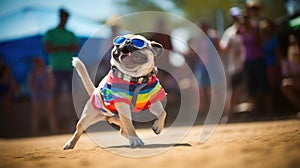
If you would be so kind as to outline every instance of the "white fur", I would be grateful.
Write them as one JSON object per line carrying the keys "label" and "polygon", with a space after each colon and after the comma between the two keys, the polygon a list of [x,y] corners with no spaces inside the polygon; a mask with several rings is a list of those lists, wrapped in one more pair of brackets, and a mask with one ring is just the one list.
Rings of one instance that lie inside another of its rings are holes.
{"label": "white fur", "polygon": [[80,60],[79,58],[75,57],[74,57],[72,61],[72,64],[76,69],[83,82],[84,86],[86,89],[89,95],[91,95],[95,89],[95,87],[92,82],[84,65]]}

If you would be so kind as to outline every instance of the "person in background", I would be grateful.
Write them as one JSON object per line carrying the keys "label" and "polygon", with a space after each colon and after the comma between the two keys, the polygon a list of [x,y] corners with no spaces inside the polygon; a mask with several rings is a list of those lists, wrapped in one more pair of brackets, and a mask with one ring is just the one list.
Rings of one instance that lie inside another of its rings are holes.
{"label": "person in background", "polygon": [[[14,130],[16,125],[15,118],[13,110],[13,99],[14,97],[17,84],[11,72],[11,68],[8,66],[4,64],[3,56],[1,54],[0,57],[0,116],[5,119],[5,120],[6,121],[0,120],[4,122],[8,122],[8,124],[9,128],[5,128],[3,129]],[[2,130],[5,131],[7,130]]]}
{"label": "person in background", "polygon": [[[66,25],[69,17],[69,13],[64,9],[59,10],[60,21],[57,27],[54,28],[47,31],[43,38],[44,46],[45,50],[49,56],[49,62],[50,66],[53,71],[56,83],[55,94],[56,106],[59,106],[58,102],[63,92],[63,94],[67,100],[68,104],[67,109],[63,109],[69,111],[67,118],[69,123],[69,131],[73,131],[74,122],[76,122],[77,118],[76,114],[74,110],[72,99],[72,77],[73,71],[72,62],[72,58],[79,48],[77,39],[74,33],[66,29]],[[69,121],[71,117],[71,122]]]}
{"label": "person in background", "polygon": [[220,123],[227,123],[229,118],[230,114],[233,105],[239,103],[240,98],[241,100],[242,93],[243,71],[243,66],[245,58],[245,50],[243,42],[238,30],[239,30],[240,24],[242,17],[241,11],[239,7],[232,7],[229,11],[233,22],[231,26],[226,29],[221,39],[220,44],[220,49],[222,57],[221,56],[224,67],[227,80],[227,94],[225,105],[224,113]]}
{"label": "person in background", "polygon": [[46,111],[47,117],[48,123],[49,121],[50,129],[51,133],[57,133],[57,127],[56,118],[54,110],[54,104],[53,96],[55,85],[55,81],[54,76],[50,68],[47,68],[42,58],[34,58],[32,62],[33,64],[32,70],[29,74],[28,79],[28,85],[30,90],[31,96],[31,100],[33,109],[32,122],[32,133],[33,135],[37,135],[39,130],[38,130],[40,123],[41,113],[42,111]]}
{"label": "person in background", "polygon": [[212,92],[211,83],[210,77],[207,70],[207,66],[210,66],[214,60],[213,55],[216,55],[216,49],[218,52],[219,48],[219,43],[220,39],[218,34],[217,31],[212,28],[211,27],[209,22],[205,19],[201,19],[201,20],[196,23],[196,24],[203,32],[203,33],[199,38],[193,39],[195,40],[194,44],[195,44],[194,48],[198,51],[195,51],[199,54],[201,61],[197,61],[195,67],[195,75],[199,85],[200,102],[200,106],[199,108],[201,113],[205,116],[208,114],[210,106]]}
{"label": "person in background", "polygon": [[264,57],[261,45],[262,44],[259,29],[256,25],[251,23],[250,17],[246,14],[243,18],[243,22],[239,30],[241,36],[245,47],[245,61],[244,66],[246,82],[247,89],[249,98],[249,102],[254,105],[254,119],[258,119],[260,120],[270,116],[272,110],[271,107],[271,98],[269,92],[268,78],[265,60]]}
{"label": "person in background", "polygon": [[261,18],[262,7],[263,7],[260,1],[261,0],[247,0],[246,3],[246,11],[247,13],[251,24],[255,26],[258,26],[260,21],[261,21],[262,17]]}
{"label": "person in background", "polygon": [[280,61],[282,56],[281,52],[282,52],[280,47],[279,38],[276,36],[274,27],[276,27],[274,22],[272,20],[268,19],[262,19],[259,24],[259,28],[261,32],[262,38],[262,48],[267,68],[268,80],[270,91],[272,97],[272,101],[273,103],[278,96],[279,95],[278,91],[280,87],[280,82],[281,78],[279,74],[280,74],[281,70],[280,69]]}
{"label": "person in background", "polygon": [[175,68],[171,63],[170,59],[171,61],[172,52],[174,52],[174,48],[171,37],[171,29],[170,29],[168,24],[167,23],[168,20],[164,18],[157,18],[157,20],[155,20],[154,31],[155,32],[149,32],[149,34],[146,34],[149,40],[161,43],[164,49],[163,55],[157,58],[156,59],[156,66],[159,70],[157,75],[162,85],[165,86],[165,89],[169,96],[168,98],[168,102],[173,102],[169,104],[173,104],[172,108],[175,108],[174,104],[177,104],[179,100],[178,96],[174,96],[178,94],[178,89],[175,81],[172,75],[171,75],[162,69],[159,68],[163,68],[168,67],[170,71],[176,70],[175,69]]}
{"label": "person in background", "polygon": [[295,36],[290,34],[289,39],[289,45],[287,53],[287,59],[283,59],[282,62],[282,73],[283,77],[281,85],[281,89],[286,98],[290,101],[297,111],[297,118],[300,118],[300,66],[300,53],[299,44]]}
{"label": "person in background", "polygon": [[186,63],[188,64],[193,73],[195,73],[196,67],[196,63],[197,61],[201,61],[202,60],[198,60],[197,52],[196,54],[195,52],[191,47],[191,46],[195,46],[195,40],[193,38],[189,38],[187,42],[187,46],[189,46],[187,50],[183,53],[182,54],[185,58]]}

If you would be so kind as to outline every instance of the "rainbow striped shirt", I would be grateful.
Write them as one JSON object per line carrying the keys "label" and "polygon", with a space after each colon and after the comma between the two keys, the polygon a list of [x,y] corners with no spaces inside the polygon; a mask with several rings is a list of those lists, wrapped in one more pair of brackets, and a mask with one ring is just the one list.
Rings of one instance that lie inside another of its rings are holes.
{"label": "rainbow striped shirt", "polygon": [[[105,115],[114,116],[118,114],[114,104],[118,102],[124,102],[130,106],[133,98],[134,92],[140,84],[135,83],[126,81],[113,75],[111,70],[108,76],[107,80],[103,87],[99,87],[95,89],[95,90],[91,96],[91,102],[94,108],[100,111]],[[136,102],[134,105],[133,112],[139,112],[143,110],[148,110],[151,104],[157,101],[161,101],[165,98],[166,94],[165,90],[163,88],[160,84],[158,79],[157,79],[156,75],[153,75],[151,80],[143,87],[139,91],[137,95]]]}

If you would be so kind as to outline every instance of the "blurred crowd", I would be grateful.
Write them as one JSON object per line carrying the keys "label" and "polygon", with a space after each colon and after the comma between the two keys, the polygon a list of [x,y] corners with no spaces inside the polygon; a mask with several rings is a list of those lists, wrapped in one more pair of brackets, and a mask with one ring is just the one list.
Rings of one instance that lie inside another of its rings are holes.
{"label": "blurred crowd", "polygon": [[[182,54],[186,62],[194,73],[198,83],[200,97],[199,108],[199,116],[205,119],[210,107],[212,90],[210,77],[206,67],[210,60],[210,50],[216,50],[221,58],[226,77],[227,88],[225,105],[221,123],[228,123],[237,112],[251,112],[248,117],[254,120],[272,120],[281,115],[290,115],[296,118],[300,118],[300,62],[299,37],[292,33],[287,36],[288,45],[283,45],[278,33],[276,23],[271,19],[264,17],[262,4],[256,0],[249,0],[242,9],[236,5],[228,10],[233,23],[221,35],[211,27],[208,20],[201,19],[195,23],[206,35],[199,38],[191,37],[186,43],[199,51],[195,51],[190,48]],[[70,132],[75,128],[75,124],[78,119],[74,110],[72,95],[72,70],[71,60],[75,52],[79,50],[78,40],[74,34],[65,28],[69,15],[67,11],[60,9],[60,22],[57,27],[48,31],[43,38],[44,47],[49,56],[49,67],[41,57],[35,57],[32,61],[32,70],[28,76],[28,84],[30,91],[30,99],[32,103],[31,130],[32,135],[39,135],[43,132],[55,133]],[[9,67],[5,65],[0,56],[0,89],[1,117],[6,119],[5,128],[14,129],[16,116],[11,112],[14,105],[13,96],[17,85],[10,71]],[[158,75],[168,94],[167,110],[174,111],[178,110],[180,102],[179,89],[175,79],[168,72],[160,71]],[[160,19],[157,24],[160,33],[150,33],[145,35],[150,39],[161,43],[166,50],[158,64],[170,63],[171,55],[168,51],[174,50],[170,34]],[[96,80],[96,86],[109,69],[110,51],[105,56],[98,68]],[[111,37],[105,42],[106,48],[111,47],[113,38],[120,34],[120,29],[117,25],[110,22],[112,33]],[[49,131],[39,130],[40,126],[43,125],[43,121],[47,121]],[[42,120],[41,116],[44,111],[46,120]],[[177,115],[168,115],[169,119],[173,117]],[[212,44],[214,48],[207,47]],[[285,114],[289,109],[291,113]],[[59,112],[65,114],[60,116]],[[62,116],[66,119],[58,118]],[[63,103],[59,104],[62,99]]]}
{"label": "blurred crowd", "polygon": [[[230,8],[229,13],[233,23],[220,35],[212,28],[206,20],[202,20],[197,23],[218,52],[221,58],[225,71],[227,88],[226,99],[223,116],[220,122],[225,123],[229,122],[231,115],[238,112],[252,112],[247,116],[253,120],[270,120],[278,118],[281,115],[290,115],[295,118],[300,118],[300,85],[299,81],[300,77],[299,37],[295,34],[291,33],[287,35],[288,43],[287,45],[282,44],[282,38],[279,37],[277,26],[274,20],[263,16],[263,5],[257,0],[248,0],[242,9],[236,6]],[[211,95],[211,85],[206,71],[205,73],[205,66],[199,65],[192,65],[195,72],[200,71],[199,77],[200,97],[200,112],[207,113],[210,105]],[[210,56],[204,40],[192,38],[187,42],[198,47],[201,55],[206,49],[206,58]],[[185,54],[186,58],[190,63],[194,63],[197,55],[190,50]],[[206,65],[205,57],[199,55],[202,60],[202,64]],[[293,111],[288,114],[289,110]]]}

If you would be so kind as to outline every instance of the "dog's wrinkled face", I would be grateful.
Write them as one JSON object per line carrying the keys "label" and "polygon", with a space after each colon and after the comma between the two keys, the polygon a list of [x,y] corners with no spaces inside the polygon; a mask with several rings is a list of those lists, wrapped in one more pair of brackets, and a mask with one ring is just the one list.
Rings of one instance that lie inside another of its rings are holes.
{"label": "dog's wrinkled face", "polygon": [[136,77],[145,75],[149,73],[153,69],[154,65],[154,58],[159,56],[163,54],[163,49],[162,45],[156,42],[152,42],[148,40],[144,37],[140,35],[127,34],[123,36],[119,36],[114,39],[114,47],[112,50],[112,54],[111,63],[124,73]]}

